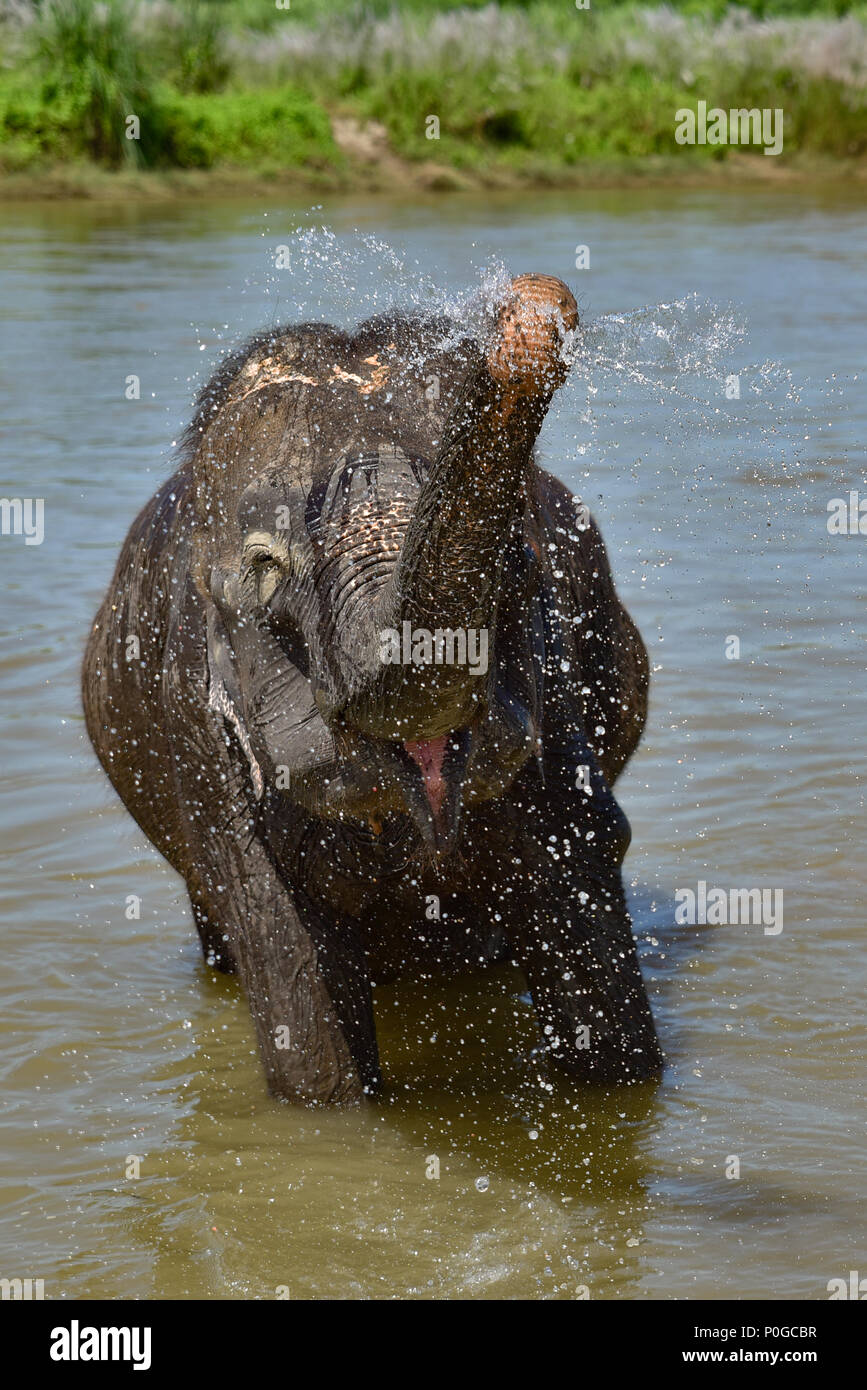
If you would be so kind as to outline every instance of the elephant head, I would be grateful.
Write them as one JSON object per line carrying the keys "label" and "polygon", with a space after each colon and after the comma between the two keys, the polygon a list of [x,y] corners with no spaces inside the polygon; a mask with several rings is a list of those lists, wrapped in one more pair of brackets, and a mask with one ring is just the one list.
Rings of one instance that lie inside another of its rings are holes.
{"label": "elephant head", "polygon": [[479,341],[448,320],[395,314],[370,319],[350,335],[324,324],[309,324],[261,336],[229,358],[202,394],[188,440],[195,483],[194,574],[207,611],[211,703],[231,722],[246,753],[254,795],[284,796],[317,816],[367,822],[376,831],[387,815],[409,817],[430,852],[448,852],[455,844],[463,806],[501,794],[538,747],[544,664],[544,624],[533,600],[540,562],[533,530],[535,494],[533,447],[550,401],[566,372],[564,352],[578,322],[575,301],[562,281],[531,274],[512,280]]}

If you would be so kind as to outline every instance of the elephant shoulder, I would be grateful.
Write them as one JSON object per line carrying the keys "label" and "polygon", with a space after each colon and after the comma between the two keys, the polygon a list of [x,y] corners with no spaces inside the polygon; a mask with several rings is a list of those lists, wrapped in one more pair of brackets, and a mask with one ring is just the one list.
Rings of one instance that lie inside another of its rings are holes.
{"label": "elephant shoulder", "polygon": [[548,554],[560,556],[554,568],[565,570],[569,577],[569,585],[581,602],[584,598],[589,580],[594,588],[611,580],[611,573],[606,548],[598,526],[582,499],[571,491],[561,480],[545,470],[537,469],[538,486],[534,511],[540,540],[544,540]]}
{"label": "elephant shoulder", "polygon": [[546,587],[559,627],[568,622],[572,629],[569,654],[574,688],[589,688],[592,693],[582,700],[584,728],[606,728],[605,748],[597,750],[610,786],[636,746],[646,719],[649,675],[646,649],[637,628],[618,595],[605,545],[597,524],[572,493],[560,480],[539,470],[538,507],[542,525]]}

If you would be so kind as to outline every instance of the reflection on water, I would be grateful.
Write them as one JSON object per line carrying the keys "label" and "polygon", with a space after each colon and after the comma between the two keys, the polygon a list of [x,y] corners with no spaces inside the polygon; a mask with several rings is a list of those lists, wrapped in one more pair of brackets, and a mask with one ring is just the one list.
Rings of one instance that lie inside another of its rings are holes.
{"label": "reflection on water", "polygon": [[[855,446],[863,439],[864,212],[854,199],[798,195],[628,192],[432,204],[338,203],[317,211],[232,204],[4,208],[0,252],[8,330],[2,351],[3,496],[45,497],[45,544],[0,538],[5,976],[2,1036],[3,1276],[44,1277],[48,1296],[369,1297],[825,1297],[827,1280],[864,1263],[860,1160],[864,1120],[860,838],[864,778],[854,750],[863,717],[863,537],[828,534],[827,502],[864,485]],[[655,677],[647,736],[618,788],[635,837],[625,866],[642,959],[669,1064],[662,1085],[615,1096],[579,1090],[540,1072],[524,982],[511,967],[466,980],[380,987],[376,1003],[388,1091],[362,1112],[303,1112],[266,1098],[247,1009],[232,982],[214,980],[201,964],[182,885],[145,842],[104,781],[83,735],[76,676],[86,631],[132,517],[170,470],[170,448],[216,355],[246,332],[300,315],[348,322],[395,302],[477,310],[502,275],[532,268],[563,276],[578,291],[583,323],[573,372],[543,432],[542,458],[586,499],[603,527],[619,587],[649,645]],[[676,926],[673,894],[697,884],[784,890],[785,931],[771,938],[758,925]],[[591,271],[574,270],[576,244],[591,246]],[[291,271],[275,270],[274,247],[289,245]],[[140,376],[141,400],[123,398],[128,375]],[[130,893],[142,898],[141,920],[124,917]],[[740,639],[739,660],[724,656],[729,637]]]}

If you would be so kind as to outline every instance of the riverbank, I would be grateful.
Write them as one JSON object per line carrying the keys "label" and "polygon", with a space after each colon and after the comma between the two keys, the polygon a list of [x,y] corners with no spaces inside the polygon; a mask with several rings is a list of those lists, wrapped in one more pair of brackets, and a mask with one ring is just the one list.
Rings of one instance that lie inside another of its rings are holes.
{"label": "riverbank", "polygon": [[[0,26],[0,192],[8,198],[138,198],[233,194],[276,188],[310,191],[445,191],[650,183],[709,186],[735,182],[861,181],[867,169],[867,25],[862,10],[844,15],[755,18],[745,10],[729,10],[721,17],[626,6],[569,13],[547,1],[442,10],[404,5],[399,12],[325,10],[314,0],[300,19],[290,11],[196,5],[57,0],[38,11],[17,5]],[[679,143],[682,112],[755,113],[757,123],[734,130],[700,121],[695,143]]]}
{"label": "riverbank", "polygon": [[75,200],[114,203],[304,195],[317,196],[360,194],[422,198],[466,194],[554,190],[660,188],[681,189],[839,187],[862,188],[867,197],[867,161],[835,161],[808,159],[772,166],[737,155],[722,163],[685,166],[678,158],[586,164],[550,174],[534,171],[477,171],[470,174],[433,163],[410,164],[392,156],[347,166],[338,176],[287,168],[269,173],[218,166],[211,170],[109,171],[88,163],[0,176],[0,201],[27,202]]}

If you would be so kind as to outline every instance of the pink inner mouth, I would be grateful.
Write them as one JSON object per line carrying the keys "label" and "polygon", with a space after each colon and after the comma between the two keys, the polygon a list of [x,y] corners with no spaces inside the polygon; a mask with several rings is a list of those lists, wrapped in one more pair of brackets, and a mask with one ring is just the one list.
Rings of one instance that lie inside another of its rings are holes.
{"label": "pink inner mouth", "polygon": [[428,800],[435,819],[439,816],[446,791],[446,784],[442,774],[442,767],[449,735],[445,734],[434,739],[418,741],[406,741],[403,746],[419,767],[422,775]]}

